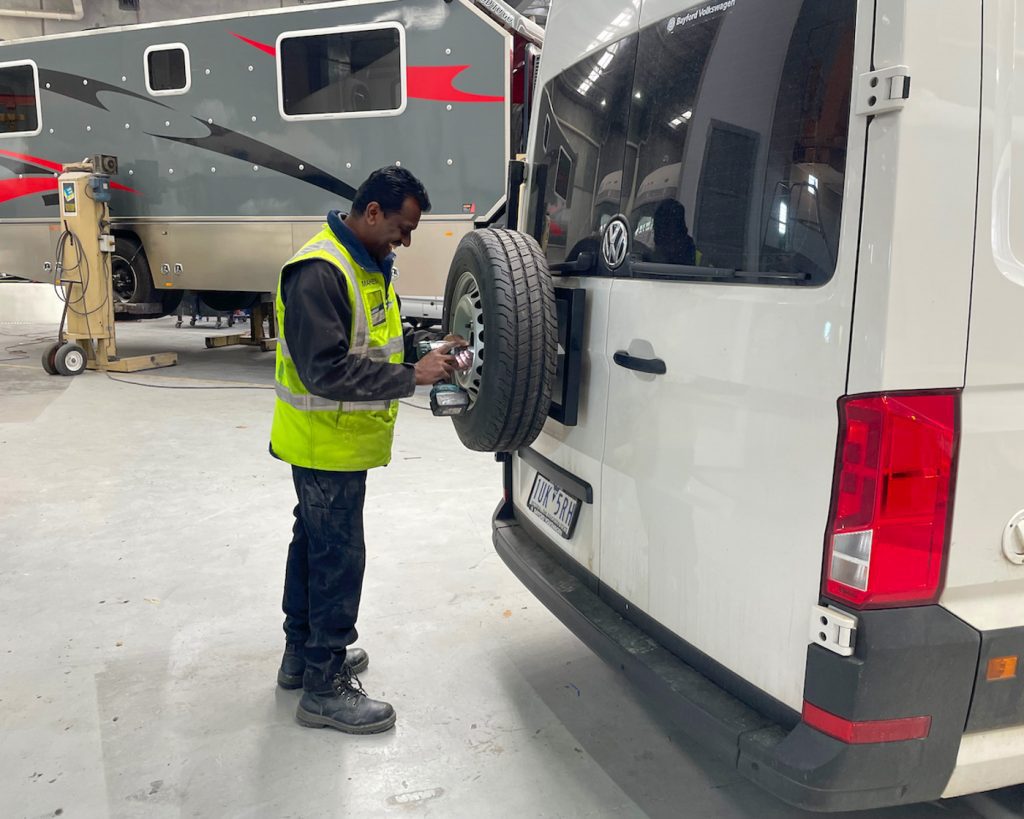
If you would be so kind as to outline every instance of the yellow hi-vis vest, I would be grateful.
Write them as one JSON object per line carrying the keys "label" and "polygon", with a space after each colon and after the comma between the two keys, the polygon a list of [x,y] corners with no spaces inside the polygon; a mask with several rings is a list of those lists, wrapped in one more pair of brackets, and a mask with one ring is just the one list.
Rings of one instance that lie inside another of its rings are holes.
{"label": "yellow hi-vis vest", "polygon": [[310,259],[321,259],[331,264],[346,284],[352,311],[348,356],[398,364],[404,361],[403,331],[397,300],[380,272],[366,270],[359,266],[327,226],[300,249],[283,267],[277,290],[276,307],[279,336],[276,358],[276,402],[271,434],[272,452],[287,463],[307,468],[331,471],[360,471],[389,464],[399,401],[339,402],[311,394],[299,377],[284,340],[285,312],[281,286],[285,270],[298,262]]}

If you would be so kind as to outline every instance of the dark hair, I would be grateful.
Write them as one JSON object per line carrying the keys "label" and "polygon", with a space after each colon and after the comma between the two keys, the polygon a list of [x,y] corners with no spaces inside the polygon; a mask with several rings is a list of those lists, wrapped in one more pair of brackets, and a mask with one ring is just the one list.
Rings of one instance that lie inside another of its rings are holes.
{"label": "dark hair", "polygon": [[423,184],[409,171],[399,166],[389,166],[375,171],[361,184],[354,197],[351,210],[355,214],[362,215],[370,202],[377,202],[385,214],[400,211],[407,197],[413,196],[424,213],[430,211],[431,205],[429,197]]}

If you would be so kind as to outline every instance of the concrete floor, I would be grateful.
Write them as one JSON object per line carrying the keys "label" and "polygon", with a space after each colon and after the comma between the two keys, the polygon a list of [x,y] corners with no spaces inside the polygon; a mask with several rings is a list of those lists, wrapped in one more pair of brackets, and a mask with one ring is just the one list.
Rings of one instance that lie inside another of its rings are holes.
{"label": "concrete floor", "polygon": [[[177,329],[165,320],[119,326],[122,353],[178,351],[178,368],[120,377],[151,386],[128,385],[91,372],[73,379],[45,376],[37,361],[48,326],[0,325],[0,807],[4,817],[722,817],[804,817],[758,789],[684,737],[668,735],[627,684],[580,643],[522,587],[491,549],[490,516],[500,494],[500,473],[492,457],[462,450],[450,422],[430,416],[419,394],[400,413],[393,464],[370,475],[366,511],[368,560],[359,631],[372,663],[362,680],[370,695],[391,700],[399,714],[396,730],[367,738],[302,728],[293,721],[298,694],[276,688],[275,673],[283,642],[279,605],[293,499],[289,470],[266,453],[272,405],[273,356],[244,348],[204,349],[205,327]],[[1010,789],[987,795],[859,815],[888,819],[1023,816],[1024,790]]]}

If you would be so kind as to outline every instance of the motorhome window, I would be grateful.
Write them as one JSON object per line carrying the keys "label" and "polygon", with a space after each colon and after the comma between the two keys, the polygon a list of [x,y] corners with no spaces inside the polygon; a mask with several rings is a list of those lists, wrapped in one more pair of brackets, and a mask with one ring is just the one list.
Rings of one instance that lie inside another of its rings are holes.
{"label": "motorhome window", "polygon": [[146,55],[146,72],[148,91],[153,94],[184,92],[190,84],[188,60],[188,55],[184,47],[180,46],[150,48]]}
{"label": "motorhome window", "polygon": [[397,110],[402,106],[403,84],[400,32],[396,26],[378,29],[335,32],[303,36],[288,36],[280,41],[280,57],[282,109],[285,116],[343,115]]}
{"label": "motorhome window", "polygon": [[[856,0],[738,0],[732,4],[711,3],[668,18],[641,31],[628,143],[639,146],[634,186],[627,192],[627,211],[633,231],[633,252],[644,262],[719,270],[707,280],[722,281],[721,270],[736,270],[734,278],[781,284],[822,284],[835,272],[844,189],[855,27]],[[680,275],[690,282],[696,277],[691,268]]]}
{"label": "motorhome window", "polygon": [[39,132],[38,91],[38,84],[33,66],[29,64],[0,66],[0,136],[14,134],[35,133]]}
{"label": "motorhome window", "polygon": [[597,260],[601,229],[621,208],[620,198],[624,174],[631,183],[630,162],[624,163],[630,94],[636,57],[637,34],[598,48],[546,84],[541,93],[538,122],[543,122],[542,138],[537,140],[532,161],[535,167],[546,167],[546,173],[533,172],[532,180],[544,179],[543,191],[535,187],[531,190],[529,224],[538,226],[549,262],[553,264],[574,263],[584,253]]}

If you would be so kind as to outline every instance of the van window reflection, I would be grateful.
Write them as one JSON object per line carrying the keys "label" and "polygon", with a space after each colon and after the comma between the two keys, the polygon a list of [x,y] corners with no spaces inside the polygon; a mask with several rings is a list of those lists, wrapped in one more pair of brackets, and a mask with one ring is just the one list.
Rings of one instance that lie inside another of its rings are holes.
{"label": "van window reflection", "polygon": [[539,173],[533,176],[527,223],[534,227],[550,264],[577,261],[581,253],[590,252],[596,259],[602,227],[623,209],[622,192],[632,184],[631,174],[623,170],[638,34],[634,33],[614,42],[609,42],[546,83],[540,94],[537,122],[544,122],[542,137],[536,141],[532,159],[534,168],[547,167],[546,177],[541,184]]}

